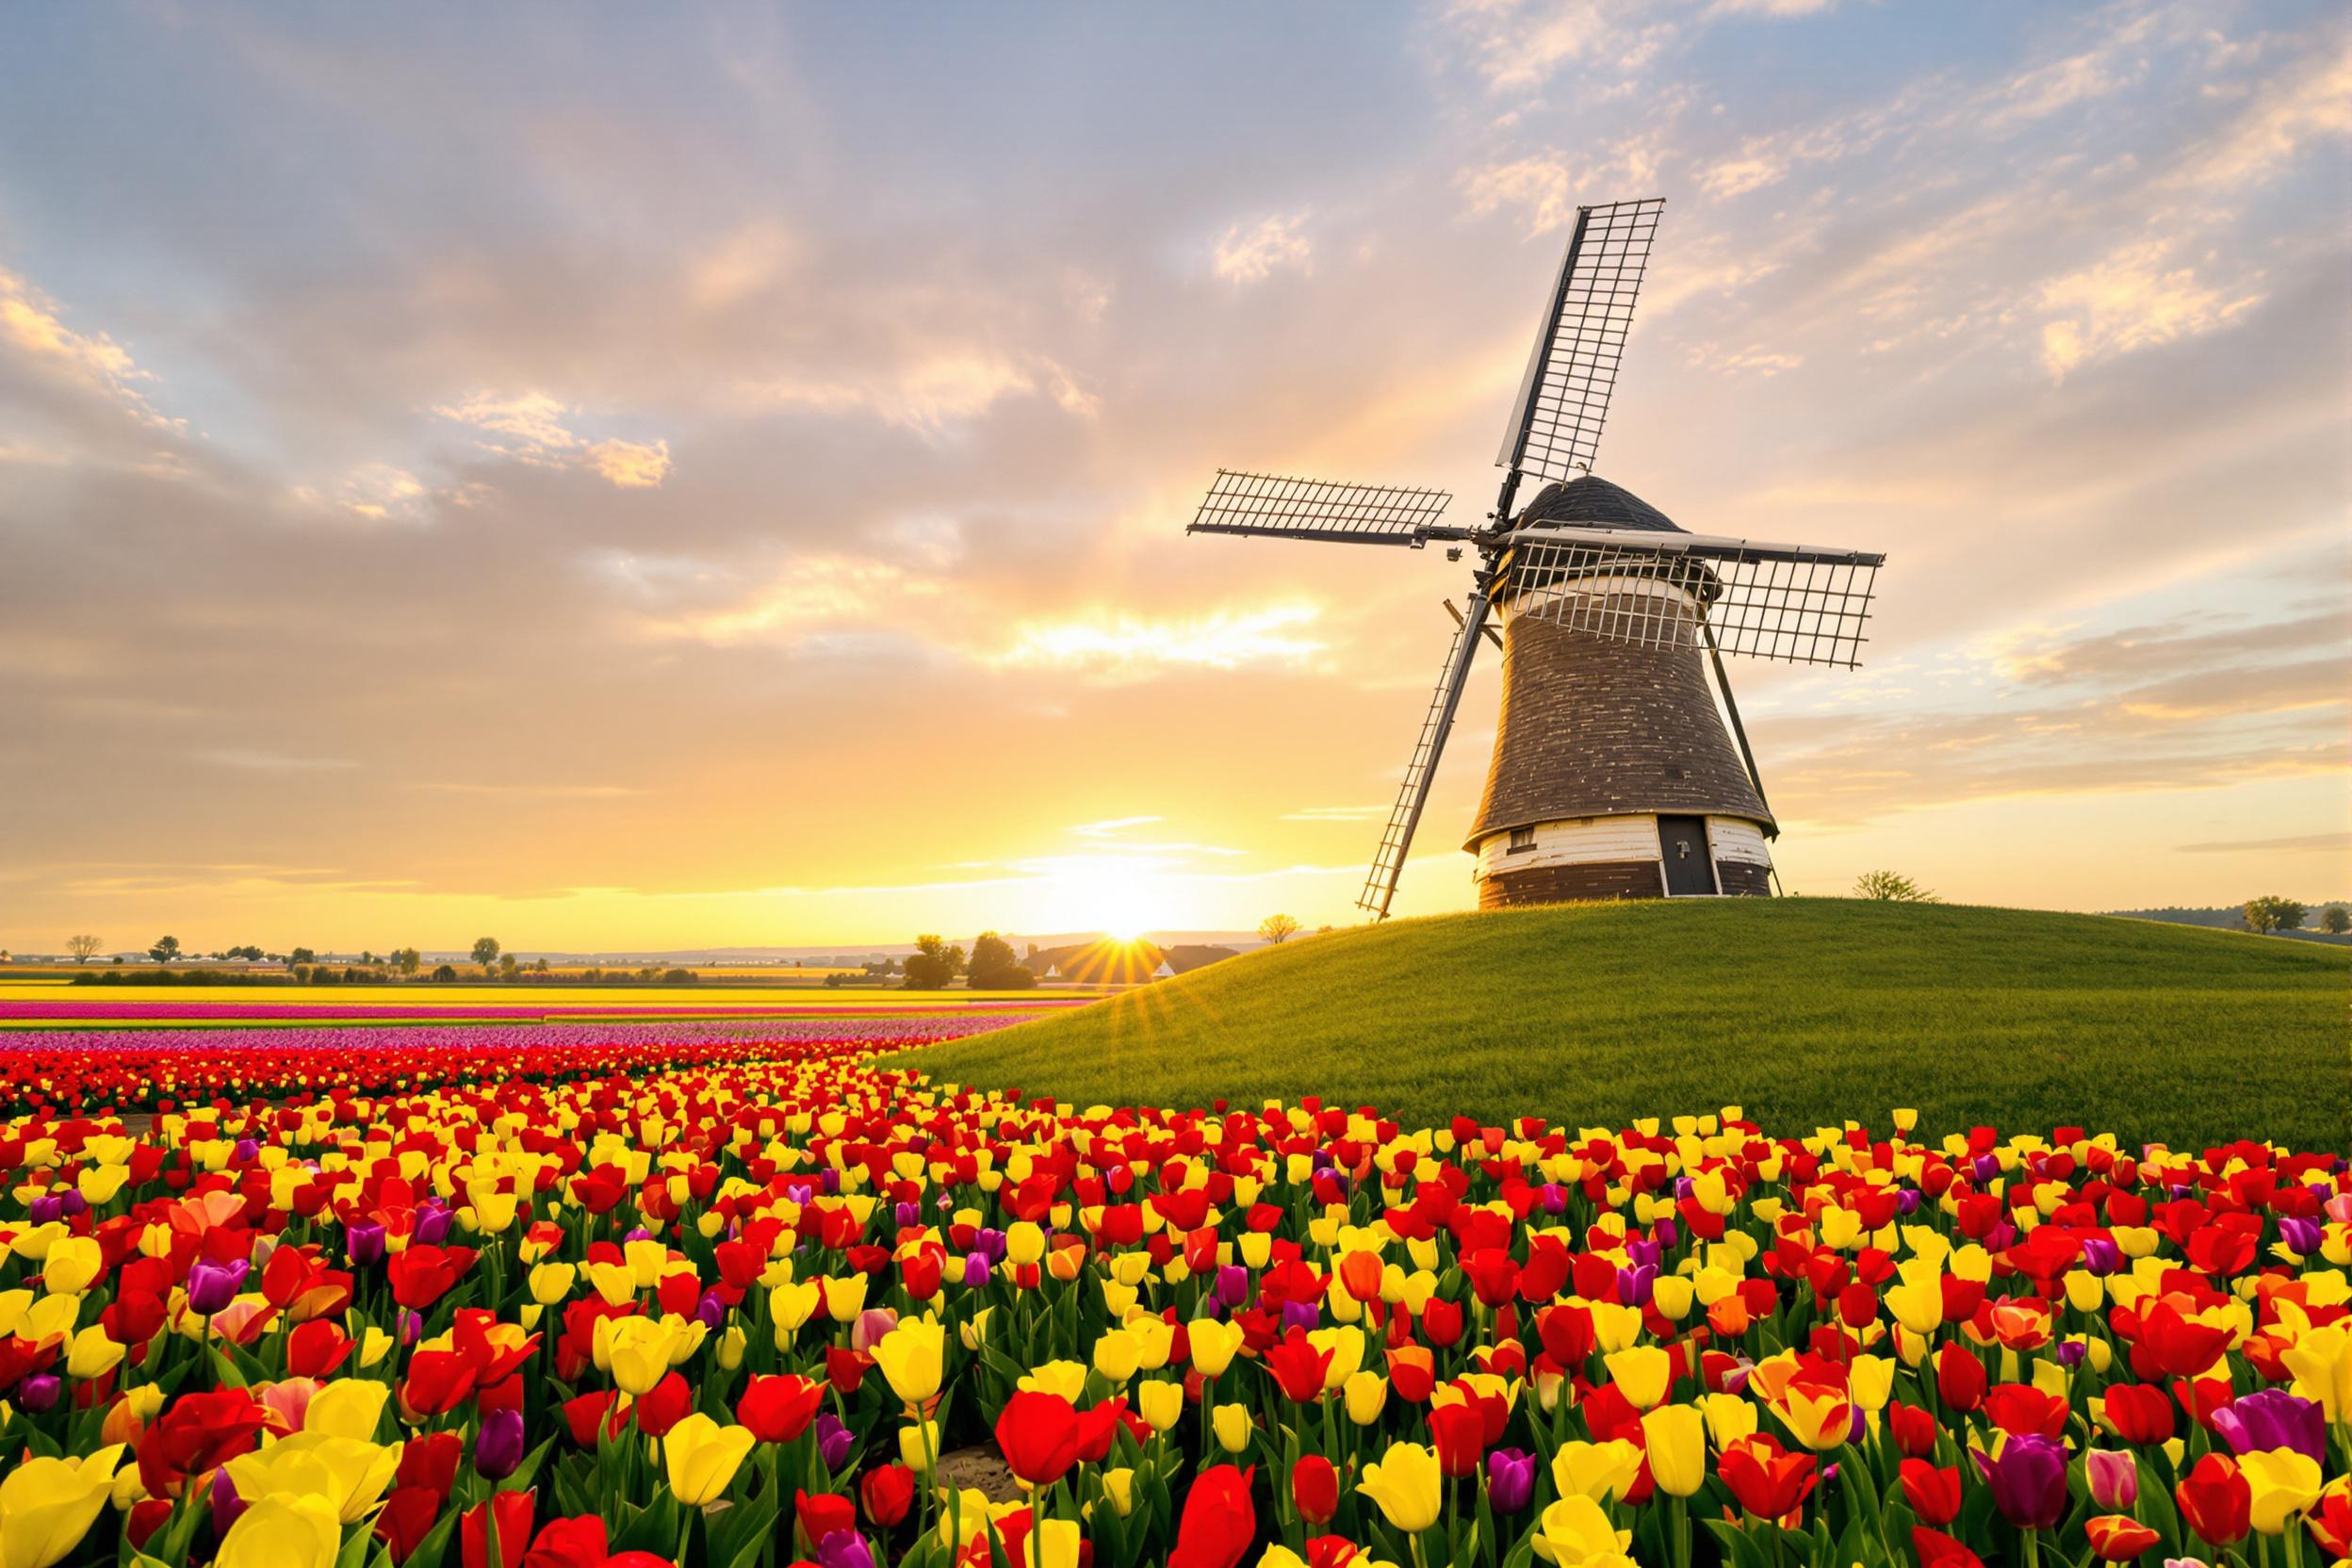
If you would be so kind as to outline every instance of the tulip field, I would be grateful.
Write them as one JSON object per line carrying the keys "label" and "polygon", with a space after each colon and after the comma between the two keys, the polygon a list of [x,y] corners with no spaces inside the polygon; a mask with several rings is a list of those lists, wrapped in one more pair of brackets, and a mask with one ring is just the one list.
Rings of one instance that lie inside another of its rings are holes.
{"label": "tulip field", "polygon": [[[1426,1128],[1316,1099],[1168,1110],[1077,1106],[926,1078],[916,1048],[1018,1018],[939,1013],[762,1022],[33,1032],[0,1037],[0,1566],[217,1564],[223,1568],[1461,1568],[2166,1563],[2304,1568],[2352,1557],[2352,1182],[2341,1151],[2132,1145],[2079,1126],[1925,1131],[1903,1109],[1870,1126],[1760,1127],[1739,1109],[1607,1129],[1458,1117]],[[972,1450],[1002,1460],[1006,1485],[971,1484]]]}

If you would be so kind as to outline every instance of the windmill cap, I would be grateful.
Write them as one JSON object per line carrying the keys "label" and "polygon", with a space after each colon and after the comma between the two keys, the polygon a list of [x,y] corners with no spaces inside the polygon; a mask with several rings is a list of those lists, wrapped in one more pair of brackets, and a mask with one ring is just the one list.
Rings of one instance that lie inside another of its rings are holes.
{"label": "windmill cap", "polygon": [[1622,487],[1589,473],[1568,481],[1547,484],[1517,516],[1515,527],[1547,523],[1663,532],[1687,532],[1661,512]]}

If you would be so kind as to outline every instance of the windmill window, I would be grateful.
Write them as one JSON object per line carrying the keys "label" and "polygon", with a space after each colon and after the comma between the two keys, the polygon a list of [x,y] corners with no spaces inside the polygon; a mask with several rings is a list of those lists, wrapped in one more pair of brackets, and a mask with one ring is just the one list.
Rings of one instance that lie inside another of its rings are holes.
{"label": "windmill window", "polygon": [[1532,850],[1535,846],[1535,830],[1532,826],[1513,828],[1510,831],[1507,852],[1512,854]]}

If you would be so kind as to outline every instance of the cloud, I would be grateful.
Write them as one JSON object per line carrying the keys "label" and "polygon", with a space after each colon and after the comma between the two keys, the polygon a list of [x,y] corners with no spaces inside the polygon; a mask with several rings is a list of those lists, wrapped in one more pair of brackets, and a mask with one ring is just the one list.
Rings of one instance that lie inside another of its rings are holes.
{"label": "cloud", "polygon": [[1306,275],[1312,272],[1313,245],[1301,231],[1310,214],[1303,210],[1285,216],[1269,216],[1246,228],[1238,223],[1228,229],[1214,250],[1213,270],[1217,277],[1235,284],[1249,284],[1262,281],[1279,270],[1291,270]]}
{"label": "cloud", "polygon": [[0,269],[0,345],[59,375],[106,396],[139,424],[165,431],[181,431],[182,421],[167,417],[153,408],[141,387],[156,378],[138,365],[128,351],[104,332],[85,334],[67,326],[57,304],[18,275]]}
{"label": "cloud", "polygon": [[2037,299],[2043,312],[2054,314],[2042,326],[2042,365],[2054,382],[2082,365],[2219,329],[2261,302],[2263,295],[2252,280],[2225,286],[2203,282],[2192,267],[2171,265],[2177,243],[2167,238],[2129,243],[2088,267],[2045,282]]}
{"label": "cloud", "polygon": [[339,759],[308,757],[252,748],[211,748],[196,752],[196,760],[217,766],[257,772],[285,773],[351,770],[360,766],[356,760]]}
{"label": "cloud", "polygon": [[1102,612],[1070,619],[1032,622],[1020,627],[1009,645],[988,658],[998,668],[1074,670],[1115,681],[1142,679],[1172,668],[1234,669],[1249,664],[1299,664],[1320,652],[1325,645],[1301,633],[1319,620],[1319,606],[1287,602],[1247,611],[1220,610],[1202,616],[1160,618],[1119,612]]}
{"label": "cloud", "polygon": [[507,394],[477,392],[454,403],[436,406],[433,411],[439,417],[468,426],[478,433],[476,444],[482,449],[528,466],[550,468],[585,468],[620,489],[657,488],[669,472],[670,457],[666,437],[647,443],[613,438],[591,441],[574,433],[566,423],[578,410],[543,390]]}
{"label": "cloud", "polygon": [[857,412],[872,415],[890,424],[930,435],[979,416],[1005,399],[1037,394],[1043,383],[1054,401],[1070,414],[1090,414],[1091,400],[1067,373],[1049,363],[1027,367],[1012,359],[979,351],[951,351],[920,359],[910,365],[835,377],[791,374],[751,383],[743,390],[750,400],[801,407],[832,414]]}
{"label": "cloud", "polygon": [[1068,830],[1074,835],[1088,838],[1101,838],[1115,834],[1130,827],[1159,823],[1165,819],[1157,816],[1129,816],[1073,825]]}
{"label": "cloud", "polygon": [[1389,805],[1375,804],[1361,806],[1322,807],[1304,808],[1284,814],[1282,820],[1306,823],[1354,824],[1385,820],[1391,809]]}
{"label": "cloud", "polygon": [[2246,854],[2330,852],[2352,851],[2352,830],[2295,836],[2208,841],[2177,845],[2174,852],[2188,854]]}

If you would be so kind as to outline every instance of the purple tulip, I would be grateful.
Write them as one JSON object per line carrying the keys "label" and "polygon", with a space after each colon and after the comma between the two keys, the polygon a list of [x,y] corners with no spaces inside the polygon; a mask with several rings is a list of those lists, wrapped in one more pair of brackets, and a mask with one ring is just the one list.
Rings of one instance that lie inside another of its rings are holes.
{"label": "purple tulip", "polygon": [[500,1408],[485,1416],[474,1442],[474,1467],[482,1477],[494,1481],[501,1480],[513,1474],[522,1462],[526,1446],[526,1433],[521,1411],[512,1408]]}
{"label": "purple tulip", "polygon": [[858,1532],[853,1529],[839,1529],[828,1533],[825,1539],[817,1544],[815,1560],[820,1568],[875,1568],[868,1544]]}
{"label": "purple tulip", "polygon": [[423,1319],[420,1314],[413,1310],[403,1309],[397,1319],[400,1343],[404,1346],[415,1344],[422,1335]]}
{"label": "purple tulip", "polygon": [[58,1405],[62,1393],[62,1380],[55,1374],[38,1373],[24,1378],[17,1390],[17,1402],[24,1411],[36,1414],[45,1413]]}
{"label": "purple tulip", "polygon": [[827,1471],[837,1471],[848,1461],[857,1444],[856,1436],[829,1411],[819,1415],[815,1425],[818,1435],[818,1448],[820,1457]]}
{"label": "purple tulip", "polygon": [[2281,1239],[2290,1250],[2301,1256],[2308,1257],[2321,1250],[2323,1233],[2318,1223],[2307,1217],[2290,1216],[2281,1217],[2279,1221]]}
{"label": "purple tulip", "polygon": [[209,1317],[220,1312],[232,1302],[251,1267],[246,1259],[234,1259],[224,1263],[200,1258],[190,1267],[187,1282],[188,1309],[200,1315]]}
{"label": "purple tulip", "polygon": [[2319,1404],[2278,1389],[2267,1389],[2243,1396],[2213,1413],[2212,1426],[2238,1455],[2284,1447],[2300,1452],[2325,1467],[2327,1441],[2323,1408]]}
{"label": "purple tulip", "polygon": [[386,1250],[386,1231],[384,1223],[368,1220],[355,1220],[346,1225],[344,1241],[347,1258],[354,1268],[369,1267],[383,1261]]}
{"label": "purple tulip", "polygon": [[894,1212],[897,1224],[902,1228],[912,1227],[920,1223],[920,1205],[911,1201],[896,1203]]}
{"label": "purple tulip", "polygon": [[61,1196],[60,1204],[63,1216],[69,1219],[86,1213],[90,1206],[88,1201],[78,1190],[69,1189]]}
{"label": "purple tulip", "polygon": [[1560,1183],[1545,1183],[1539,1193],[1540,1204],[1545,1214],[1556,1217],[1565,1213],[1568,1201],[1568,1189]]}
{"label": "purple tulip", "polygon": [[695,1314],[696,1318],[712,1333],[717,1333],[724,1328],[728,1309],[715,1288],[705,1292],[698,1301]]}
{"label": "purple tulip", "polygon": [[2127,1451],[2094,1449],[2084,1455],[2090,1493],[2095,1505],[2108,1512],[2129,1511],[2135,1506],[2139,1492],[2138,1469],[2134,1456]]}
{"label": "purple tulip", "polygon": [[1678,1223],[1673,1217],[1661,1217],[1653,1224],[1653,1242],[1660,1253],[1678,1245],[1680,1234]]}
{"label": "purple tulip", "polygon": [[1977,1450],[1971,1455],[1991,1490],[1997,1509],[2011,1525],[2021,1529],[2053,1528],[2065,1515],[2067,1497],[2067,1452],[2062,1444],[2034,1433],[2009,1436],[1997,1461]]}
{"label": "purple tulip", "polygon": [[248,1163],[256,1158],[259,1152],[259,1145],[254,1139],[248,1137],[237,1139],[234,1147],[233,1157],[237,1163]]}
{"label": "purple tulip", "polygon": [[2082,1241],[2082,1259],[2084,1269],[2093,1275],[2103,1277],[2114,1273],[2122,1265],[2119,1246],[2108,1237],[2088,1237]]}
{"label": "purple tulip", "polygon": [[28,1206],[28,1219],[32,1225],[39,1226],[59,1221],[64,1216],[62,1197],[55,1195],[45,1195],[33,1200]]}
{"label": "purple tulip", "polygon": [[1905,1187],[1899,1190],[1897,1197],[1898,1214],[1906,1217],[1916,1215],[1921,1203],[1923,1195],[1918,1188]]}
{"label": "purple tulip", "polygon": [[210,1521],[216,1539],[225,1536],[228,1530],[246,1511],[251,1504],[240,1496],[226,1469],[224,1465],[215,1471],[208,1496]]}
{"label": "purple tulip", "polygon": [[841,1172],[829,1168],[820,1173],[821,1187],[825,1196],[838,1196],[841,1185]]}
{"label": "purple tulip", "polygon": [[1319,1301],[1290,1300],[1283,1303],[1282,1314],[1284,1333],[1294,1327],[1310,1332],[1319,1327]]}
{"label": "purple tulip", "polygon": [[415,1240],[423,1245],[441,1246],[447,1243],[454,1222],[454,1213],[436,1201],[419,1208],[416,1213]]}
{"label": "purple tulip", "polygon": [[2087,1344],[2078,1341],[2061,1343],[2056,1348],[2056,1358],[2060,1364],[2068,1368],[2073,1368],[2082,1362],[2086,1354]]}
{"label": "purple tulip", "polygon": [[987,1252],[975,1250],[966,1255],[962,1283],[967,1290],[985,1287],[992,1282],[992,1266]]}
{"label": "purple tulip", "polygon": [[1637,1308],[1648,1305],[1652,1298],[1654,1282],[1658,1271],[1655,1266],[1645,1265],[1632,1268],[1617,1269],[1618,1301],[1624,1305]]}
{"label": "purple tulip", "polygon": [[1629,1263],[1634,1267],[1649,1267],[1654,1273],[1662,1263],[1663,1248],[1658,1242],[1633,1239],[1625,1243]]}
{"label": "purple tulip", "polygon": [[1499,1448],[1487,1455],[1489,1502],[1494,1512],[1502,1514],[1515,1513],[1526,1508],[1531,1499],[1537,1472],[1537,1461],[1533,1456],[1516,1448]]}
{"label": "purple tulip", "polygon": [[1249,1271],[1240,1265],[1224,1265],[1217,1267],[1215,1285],[1216,1298],[1228,1308],[1238,1307],[1246,1303],[1249,1298],[1250,1281]]}

